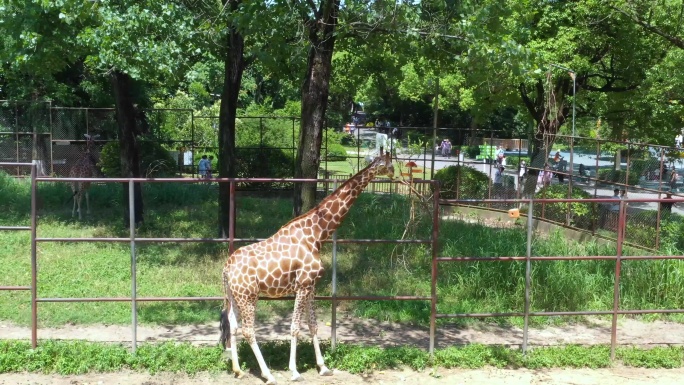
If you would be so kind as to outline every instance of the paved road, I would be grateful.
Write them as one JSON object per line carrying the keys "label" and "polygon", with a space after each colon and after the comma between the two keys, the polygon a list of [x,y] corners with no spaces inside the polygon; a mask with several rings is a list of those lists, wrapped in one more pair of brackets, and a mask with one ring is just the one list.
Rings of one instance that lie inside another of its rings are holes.
{"label": "paved road", "polygon": [[[435,171],[451,165],[463,164],[471,167],[488,175],[492,180],[495,173],[495,167],[482,161],[453,157],[447,158],[436,154],[434,161]],[[430,170],[432,162],[432,153],[410,156],[405,149],[400,149],[396,157],[404,163],[410,160],[416,162],[419,168],[425,170],[425,178],[430,178]],[[361,128],[357,135],[365,143],[371,143],[371,147],[361,147],[361,155],[365,156],[378,154],[375,145],[378,132],[369,129]],[[579,165],[583,164],[592,170],[597,166],[596,154],[573,154],[573,174],[578,174]],[[609,186],[596,187],[592,184],[574,182],[573,186],[581,188],[593,195],[595,191],[597,198],[610,198],[613,194],[613,188]],[[628,192],[628,199],[656,199],[663,198],[665,194],[660,194],[653,192],[641,192],[633,189]],[[640,203],[635,202],[629,206],[634,208],[656,210],[658,202]],[[605,167],[614,165],[612,159],[601,157],[598,161],[599,167]],[[684,215],[684,202],[673,208],[673,212]],[[564,151],[559,151],[565,160],[569,161],[571,153]],[[518,173],[514,170],[507,170],[506,175],[514,176]],[[514,178],[517,190],[518,178]],[[558,183],[557,179],[553,179],[553,183]],[[658,188],[653,186],[654,190]]]}

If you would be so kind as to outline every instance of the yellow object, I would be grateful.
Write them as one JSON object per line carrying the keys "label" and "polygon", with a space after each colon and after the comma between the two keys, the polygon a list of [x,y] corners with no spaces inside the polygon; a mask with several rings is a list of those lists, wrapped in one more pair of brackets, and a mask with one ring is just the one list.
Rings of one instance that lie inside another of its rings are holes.
{"label": "yellow object", "polygon": [[510,209],[508,212],[509,217],[514,218],[519,218],[520,214],[519,209],[515,208],[516,209]]}

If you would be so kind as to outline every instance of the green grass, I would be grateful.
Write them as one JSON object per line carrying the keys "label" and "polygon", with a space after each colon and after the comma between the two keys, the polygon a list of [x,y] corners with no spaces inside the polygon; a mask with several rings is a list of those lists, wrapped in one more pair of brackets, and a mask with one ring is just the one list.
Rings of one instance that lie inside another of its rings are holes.
{"label": "green grass", "polygon": [[[116,372],[124,369],[154,373],[159,372],[171,372],[193,374],[200,372],[227,372],[229,368],[220,347],[199,347],[184,343],[142,344],[133,355],[124,345],[70,341],[44,341],[35,349],[31,349],[29,343],[18,341],[0,341],[0,373],[11,373],[24,372],[70,375],[92,372]],[[428,368],[456,368],[473,369],[486,367],[539,369],[546,368],[606,368],[615,365],[610,361],[610,347],[602,345],[584,347],[573,345],[563,347],[537,348],[524,355],[518,350],[499,346],[471,345],[436,350],[433,358],[423,350],[413,347],[381,348],[342,344],[333,352],[326,343],[322,347],[328,366],[353,373],[362,373],[406,367],[416,370]],[[626,366],[652,368],[680,368],[684,357],[684,348],[676,347],[645,349],[631,347],[616,349],[617,362]],[[261,350],[270,368],[276,370],[288,370],[289,341],[261,343]],[[300,343],[298,347],[298,370],[315,369],[315,359],[311,343]],[[250,348],[246,343],[240,343],[238,353],[244,367],[258,371],[258,365]]]}
{"label": "green grass", "polygon": [[[39,297],[129,297],[131,288],[130,251],[127,243],[39,243]],[[338,248],[338,295],[430,295],[431,253],[427,246],[375,244],[341,244]],[[220,273],[227,256],[227,244],[137,244],[137,277],[139,296],[220,296]],[[524,262],[440,263],[438,281],[438,311],[442,313],[522,311],[524,295]],[[533,262],[531,309],[537,311],[607,310],[612,308],[614,261],[545,261]],[[180,184],[150,184],[144,186],[145,224],[137,231],[140,237],[215,237],[218,219],[217,190],[215,186]],[[70,193],[67,184],[43,183],[39,186],[41,209],[38,236],[43,237],[128,237],[128,231],[123,225],[120,187],[116,185],[94,185],[91,191],[92,215],[82,221],[71,219]],[[684,261],[627,261],[623,263],[620,307],[629,309],[684,308]],[[442,221],[440,232],[440,256],[525,256],[526,236],[523,228],[495,229],[473,223]],[[339,230],[340,239],[398,239],[403,235],[410,205],[405,197],[363,194]],[[261,198],[253,193],[240,193],[237,200],[238,220],[236,237],[268,237],[291,218],[291,201],[287,192],[284,198]],[[39,322],[42,327],[68,324],[126,324],[130,322],[130,306],[127,302],[113,303],[39,303]],[[201,323],[216,320],[220,305],[218,301],[204,302],[152,302],[139,304],[139,321],[144,324]],[[347,310],[360,317],[427,325],[431,308],[428,301],[357,301],[342,304]],[[0,285],[28,285],[30,281],[29,233],[0,232]],[[615,247],[589,242],[569,242],[558,233],[533,238],[533,255],[547,256],[616,255]],[[0,176],[0,201],[9,203],[0,214],[0,225],[28,225],[29,199],[27,183]],[[0,292],[0,319],[22,325],[30,324],[30,306],[28,292]],[[260,319],[292,313],[292,301],[261,301],[258,310]],[[411,232],[411,239],[430,239],[431,218],[422,217]],[[331,276],[328,272],[318,286],[318,293],[324,295],[331,292]],[[326,244],[321,254],[330,273],[331,246]],[[531,318],[534,325],[557,322],[558,318]],[[681,321],[682,315],[646,316]],[[502,323],[521,324],[521,318],[498,319]],[[329,302],[321,301],[316,304],[322,310],[329,310]],[[625,253],[636,254],[642,251],[626,248]],[[674,248],[667,253],[682,253]],[[439,322],[473,322],[464,320]]]}

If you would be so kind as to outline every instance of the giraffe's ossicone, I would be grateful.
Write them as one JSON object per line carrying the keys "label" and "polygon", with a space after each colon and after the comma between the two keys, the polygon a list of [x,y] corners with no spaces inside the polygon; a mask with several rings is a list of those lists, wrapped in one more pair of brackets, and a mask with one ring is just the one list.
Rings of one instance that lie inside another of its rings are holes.
{"label": "giraffe's ossicone", "polygon": [[315,349],[316,361],[322,375],[332,375],[331,371],[325,366],[318,339],[316,317],[313,305],[315,285],[325,271],[319,254],[322,242],[331,236],[340,225],[351,207],[366,186],[377,176],[395,177],[390,153],[384,153],[381,148],[380,155],[365,168],[352,177],[314,208],[284,225],[274,235],[263,241],[242,247],[233,252],[224,266],[223,279],[225,298],[221,321],[222,332],[221,341],[231,355],[233,372],[238,376],[243,376],[238,361],[236,345],[237,317],[241,317],[243,335],[250,345],[259,363],[263,375],[267,380],[267,384],[275,384],[275,379],[267,367],[257,344],[254,332],[255,309],[259,295],[278,297],[295,294],[295,304],[291,327],[291,351],[289,368],[292,372],[292,381],[301,378],[296,369],[296,347],[301,318],[306,316]]}

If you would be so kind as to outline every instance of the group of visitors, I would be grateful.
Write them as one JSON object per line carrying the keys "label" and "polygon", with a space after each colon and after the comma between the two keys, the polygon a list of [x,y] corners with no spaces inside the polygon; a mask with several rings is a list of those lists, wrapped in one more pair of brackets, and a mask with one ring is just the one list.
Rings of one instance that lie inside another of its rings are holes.
{"label": "group of visitors", "polygon": [[436,148],[436,152],[441,154],[441,155],[445,157],[450,158],[452,150],[452,145],[449,139],[445,138]]}
{"label": "group of visitors", "polygon": [[206,154],[201,156],[198,166],[198,171],[200,178],[205,179],[212,179],[212,162],[214,158],[213,156],[207,156]]}

